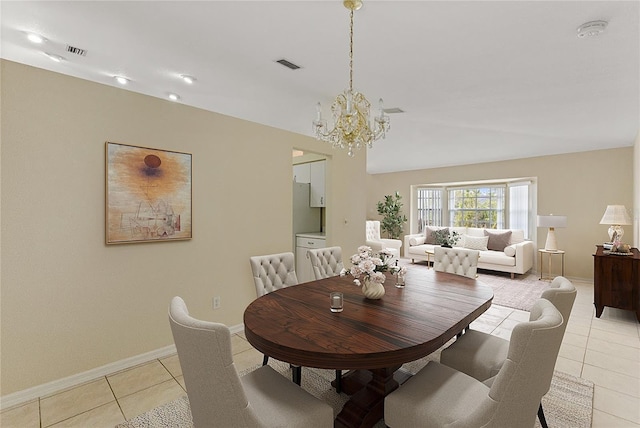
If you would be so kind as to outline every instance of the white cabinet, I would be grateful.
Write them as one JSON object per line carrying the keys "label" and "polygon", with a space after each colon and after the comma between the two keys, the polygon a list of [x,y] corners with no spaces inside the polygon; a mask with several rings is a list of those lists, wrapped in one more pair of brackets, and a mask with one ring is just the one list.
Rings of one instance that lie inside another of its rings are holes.
{"label": "white cabinet", "polygon": [[293,181],[299,183],[310,183],[310,163],[299,164],[293,165]]}
{"label": "white cabinet", "polygon": [[315,162],[309,163],[310,171],[310,207],[326,207],[325,182],[325,169],[326,161]]}
{"label": "white cabinet", "polygon": [[310,249],[326,248],[326,240],[323,238],[313,237],[309,237],[302,235],[296,235],[296,274],[299,283],[308,282],[314,280],[315,278],[310,260],[306,256],[307,251]]}

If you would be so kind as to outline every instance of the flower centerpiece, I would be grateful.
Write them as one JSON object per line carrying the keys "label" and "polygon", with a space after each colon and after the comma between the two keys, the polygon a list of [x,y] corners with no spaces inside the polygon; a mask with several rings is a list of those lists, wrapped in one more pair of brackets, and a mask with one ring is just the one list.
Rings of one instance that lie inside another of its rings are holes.
{"label": "flower centerpiece", "polygon": [[360,246],[357,253],[350,257],[352,265],[350,269],[343,269],[340,273],[341,277],[349,274],[354,278],[353,282],[358,286],[362,286],[365,297],[372,299],[379,299],[384,295],[385,291],[383,284],[386,278],[384,272],[388,271],[394,274],[403,276],[406,272],[406,268],[401,268],[397,266],[389,265],[389,260],[394,257],[392,254],[383,249],[375,256],[370,246]]}

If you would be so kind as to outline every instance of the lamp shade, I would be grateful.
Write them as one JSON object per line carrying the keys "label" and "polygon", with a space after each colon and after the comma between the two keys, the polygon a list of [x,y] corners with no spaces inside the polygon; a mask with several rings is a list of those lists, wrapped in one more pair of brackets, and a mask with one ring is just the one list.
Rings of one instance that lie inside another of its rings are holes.
{"label": "lamp shade", "polygon": [[624,205],[608,205],[604,214],[599,224],[612,225],[631,225],[632,221]]}
{"label": "lamp shade", "polygon": [[557,241],[555,236],[555,232],[554,230],[556,227],[561,228],[565,228],[567,225],[567,216],[547,215],[537,215],[537,226],[549,228],[545,245],[545,250],[550,251],[558,251]]}
{"label": "lamp shade", "polygon": [[563,228],[567,227],[567,216],[551,215],[537,215],[537,227]]}

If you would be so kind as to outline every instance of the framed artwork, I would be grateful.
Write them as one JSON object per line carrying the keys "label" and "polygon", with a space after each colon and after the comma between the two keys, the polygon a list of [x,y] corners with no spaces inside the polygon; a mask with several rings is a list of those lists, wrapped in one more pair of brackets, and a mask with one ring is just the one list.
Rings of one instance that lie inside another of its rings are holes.
{"label": "framed artwork", "polygon": [[184,240],[192,238],[192,154],[106,142],[106,244],[113,244]]}

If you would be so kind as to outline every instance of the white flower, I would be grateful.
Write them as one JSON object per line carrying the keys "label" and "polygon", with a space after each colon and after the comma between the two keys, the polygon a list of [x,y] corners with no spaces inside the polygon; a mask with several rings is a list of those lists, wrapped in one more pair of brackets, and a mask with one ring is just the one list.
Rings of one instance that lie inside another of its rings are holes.
{"label": "white flower", "polygon": [[374,282],[382,284],[385,281],[386,277],[383,272],[373,272],[375,273],[371,274],[370,279]]}
{"label": "white flower", "polygon": [[349,269],[343,269],[340,273],[341,277],[349,274],[354,278],[354,282],[357,286],[361,285],[361,277],[365,280],[383,284],[386,278],[383,272],[388,271],[394,273],[401,270],[396,266],[391,266],[387,265],[387,260],[392,257],[392,254],[384,250],[380,251],[379,257],[374,257],[371,247],[365,245],[358,247],[358,252],[350,257],[352,265]]}

